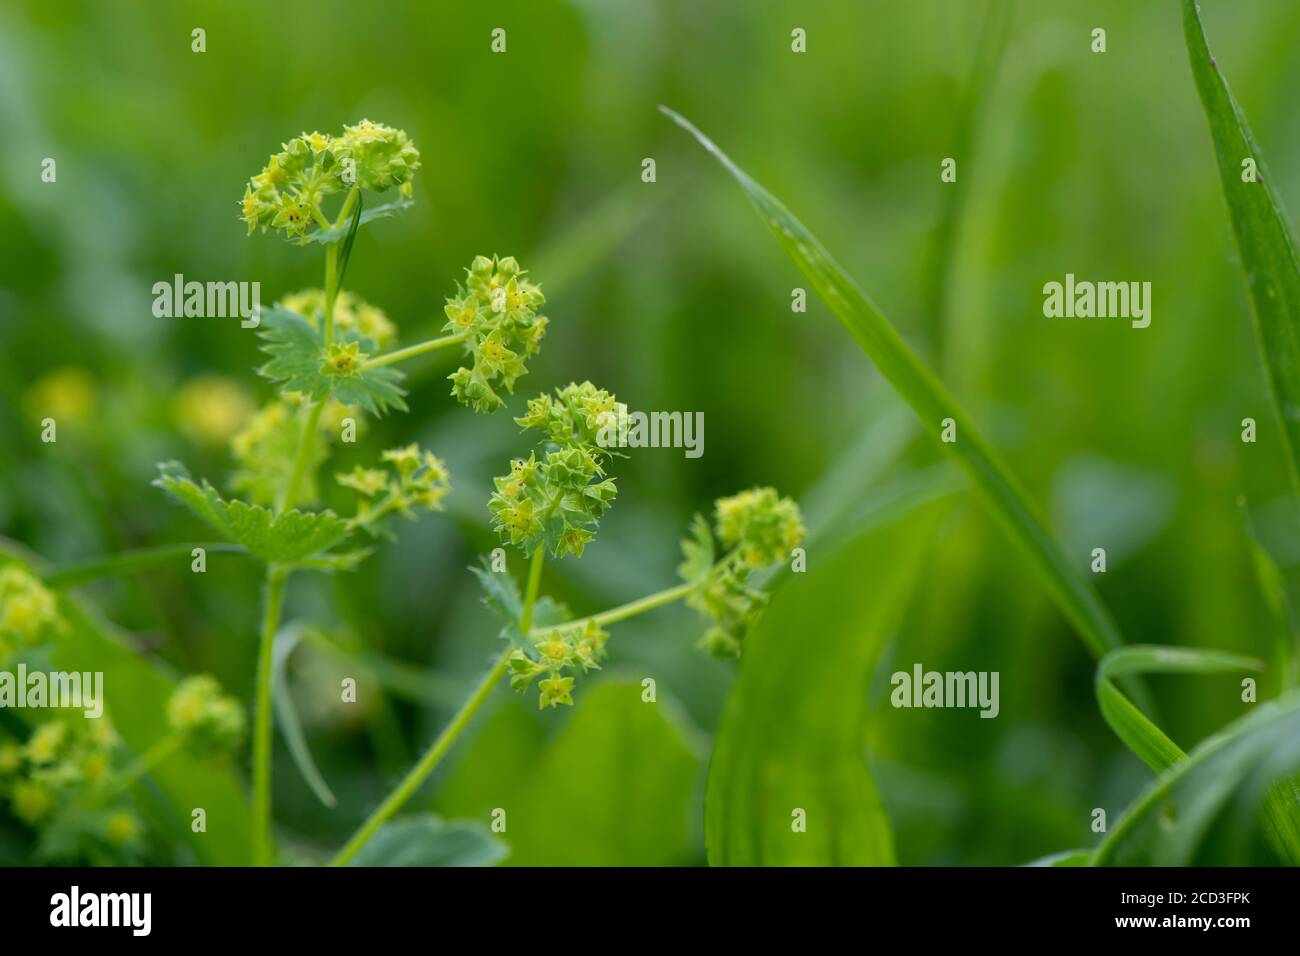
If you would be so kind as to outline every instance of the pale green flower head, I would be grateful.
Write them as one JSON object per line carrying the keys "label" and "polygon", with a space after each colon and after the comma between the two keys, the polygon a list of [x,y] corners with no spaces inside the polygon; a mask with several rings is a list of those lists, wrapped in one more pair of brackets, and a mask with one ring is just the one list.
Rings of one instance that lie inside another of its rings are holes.
{"label": "pale green flower head", "polygon": [[494,479],[496,490],[488,504],[494,528],[503,541],[521,549],[527,556],[542,546],[553,556],[580,555],[593,537],[599,521],[618,493],[613,479],[606,477],[603,465],[610,453],[597,443],[601,413],[617,405],[614,396],[586,381],[557,390],[554,395],[543,394],[529,402],[526,414],[515,419],[520,426],[544,433],[544,456],[512,460],[510,473]]}
{"label": "pale green flower head", "polygon": [[717,657],[739,657],[744,638],[766,604],[768,595],[756,582],[760,572],[789,559],[805,537],[801,512],[793,499],[781,498],[773,488],[757,488],[715,501],[716,540],[708,522],[696,515],[689,537],[682,542],[684,559],[678,570],[682,579],[694,586],[685,601],[709,623],[698,644]]}
{"label": "pale green flower head", "polygon": [[333,221],[323,205],[332,195],[357,189],[381,194],[396,187],[403,198],[411,196],[413,175],[420,165],[419,153],[404,131],[363,119],[337,136],[319,132],[303,133],[282,144],[281,151],[272,155],[264,168],[247,182],[241,205],[241,218],[247,225],[250,236],[257,228],[281,230],[287,238],[306,241],[311,230],[330,230]]}
{"label": "pale green flower head", "polygon": [[181,735],[187,748],[198,755],[228,754],[237,749],[244,735],[246,721],[242,705],[234,698],[223,694],[219,683],[209,675],[196,675],[184,679],[177,687],[168,704],[168,720],[173,731]]}
{"label": "pale green flower head", "polygon": [[0,569],[0,661],[17,649],[34,645],[54,637],[65,629],[66,625],[60,614],[56,596],[28,571],[17,564],[10,564]]}
{"label": "pale green flower head", "polygon": [[498,388],[512,394],[516,380],[527,372],[526,361],[538,352],[549,320],[537,312],[546,302],[539,286],[529,281],[515,259],[478,256],[466,270],[467,280],[446,302],[444,331],[463,336],[466,350],[473,360],[471,367],[462,367],[450,375],[453,397],[477,411],[492,412],[503,404]]}

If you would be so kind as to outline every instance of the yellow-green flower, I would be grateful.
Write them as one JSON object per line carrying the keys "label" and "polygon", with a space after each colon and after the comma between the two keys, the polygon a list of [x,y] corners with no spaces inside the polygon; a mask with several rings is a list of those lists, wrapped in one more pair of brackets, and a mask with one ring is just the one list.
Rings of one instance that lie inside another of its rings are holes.
{"label": "yellow-green flower", "polygon": [[172,729],[183,737],[187,747],[199,754],[229,753],[238,747],[245,729],[245,718],[242,706],[237,700],[223,694],[217,681],[209,675],[199,675],[185,678],[173,693],[168,705],[168,718]]}
{"label": "yellow-green flower", "polygon": [[569,705],[573,704],[571,693],[574,683],[574,679],[570,677],[552,676],[539,681],[539,709],[558,706],[562,704]]}

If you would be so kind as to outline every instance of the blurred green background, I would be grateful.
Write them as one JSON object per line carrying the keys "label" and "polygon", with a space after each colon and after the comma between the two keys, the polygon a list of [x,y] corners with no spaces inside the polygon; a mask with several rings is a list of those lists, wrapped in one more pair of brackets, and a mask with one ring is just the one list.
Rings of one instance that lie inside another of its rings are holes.
{"label": "blurred green background", "polygon": [[[700,4],[691,2],[307,3],[15,3],[0,11],[0,530],[53,562],[208,535],[149,484],[159,460],[178,458],[223,487],[231,469],[223,422],[186,404],[186,385],[215,375],[243,389],[249,411],[270,397],[254,335],[231,320],[154,318],[151,285],[161,279],[260,280],[265,300],[322,282],[320,250],[245,232],[237,217],[244,182],[288,136],[369,118],[406,129],[423,154],[414,210],[361,230],[344,284],[394,318],[405,344],[438,334],[442,302],[475,253],[516,255],[547,294],[550,332],[510,408],[540,390],[590,378],[636,408],[704,412],[705,456],[649,448],[616,465],[621,496],[584,559],[548,565],[545,587],[581,615],[674,583],[678,538],[716,496],[767,483],[801,499],[813,529],[941,476],[941,458],[819,300],[792,315],[791,288],[807,285],[716,164],[654,108],[664,102],[694,121],[803,219],[941,375],[1020,476],[1081,568],[1104,545],[1110,566],[1095,582],[1128,640],[1270,653],[1272,621],[1255,585],[1237,496],[1268,514],[1286,479],[1204,118],[1189,73],[1176,3],[1048,1],[1016,4],[980,110],[968,107],[990,5],[956,0]],[[903,864],[1012,864],[1092,841],[1091,808],[1117,815],[1149,775],[1106,729],[1093,700],[1091,662],[1015,547],[961,487],[951,495],[906,614],[884,651],[870,695],[869,749]],[[447,397],[454,357],[438,353],[408,365],[411,413],[371,423],[362,441],[333,460],[340,472],[414,439],[438,451],[454,473],[448,515],[399,526],[398,540],[349,576],[295,578],[288,613],[371,655],[359,706],[336,704],[338,679],[358,666],[306,648],[294,656],[291,683],[314,752],[341,805],[325,810],[278,750],[274,798],[284,840],[308,856],[339,844],[433,735],[499,645],[467,566],[494,546],[484,506],[491,480],[525,444],[506,415],[475,416]],[[417,804],[483,820],[502,794],[528,792],[547,820],[514,843],[514,862],[701,863],[704,761],[736,668],[695,651],[696,619],[674,607],[617,627],[607,670],[580,685],[576,712],[538,714],[504,690]],[[86,590],[138,648],[182,672],[208,671],[251,700],[260,577],[251,562],[215,554],[203,578],[180,567]],[[1205,1],[1206,30],[1289,206],[1300,209],[1300,6],[1263,0]],[[1002,715],[890,709],[887,674],[918,661],[933,670],[999,670]],[[1153,324],[1043,318],[1041,287],[1065,276],[1153,283]],[[1186,746],[1244,712],[1231,677],[1154,679],[1164,729]],[[586,722],[600,746],[559,738],[601,689],[656,677],[662,721]],[[960,210],[937,175],[944,156],[959,158]],[[58,416],[59,443],[41,444],[38,421]],[[1259,444],[1239,443],[1240,419],[1259,420]],[[1090,30],[1107,29],[1108,52],[1090,53]],[[790,52],[791,28],[807,30],[807,54]],[[40,182],[42,158],[57,159],[57,183]],[[192,28],[207,30],[207,53],[190,52]],[[507,53],[489,51],[494,27],[507,29]],[[641,182],[643,158],[656,159],[657,182]],[[814,656],[818,634],[792,634]]]}

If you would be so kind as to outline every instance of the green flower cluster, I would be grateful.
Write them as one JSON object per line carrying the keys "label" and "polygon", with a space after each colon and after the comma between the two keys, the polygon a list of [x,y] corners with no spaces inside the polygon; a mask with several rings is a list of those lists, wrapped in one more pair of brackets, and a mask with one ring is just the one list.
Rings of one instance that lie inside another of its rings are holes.
{"label": "green flower cluster", "polygon": [[119,746],[119,740],[106,716],[95,720],[61,715],[36,726],[24,745],[13,739],[0,739],[0,792],[7,796],[15,816],[29,825],[36,826],[50,818],[58,808],[88,789],[103,783],[113,770],[113,751]]}
{"label": "green flower cluster", "polygon": [[509,658],[510,686],[521,694],[542,674],[548,675],[538,682],[539,696],[539,709],[573,703],[571,695],[576,677],[563,675],[566,670],[576,673],[597,669],[606,655],[606,645],[609,635],[591,620],[549,628],[530,636],[532,653],[517,648]]}
{"label": "green flower cluster", "polygon": [[445,463],[431,452],[412,444],[403,448],[390,449],[382,452],[382,460],[391,466],[390,470],[357,466],[349,473],[336,475],[336,481],[358,493],[357,510],[351,524],[364,528],[372,534],[379,533],[378,522],[388,514],[397,513],[409,518],[416,518],[415,509],[420,508],[429,511],[442,510],[442,502],[450,491],[450,475]]}
{"label": "green flower cluster", "polygon": [[587,382],[558,389],[553,397],[545,393],[529,401],[525,415],[514,419],[522,428],[539,430],[546,435],[546,454],[539,460],[535,452],[526,459],[513,459],[510,474],[493,479],[496,489],[488,504],[493,526],[503,541],[519,548],[529,557],[541,546],[556,558],[568,554],[580,557],[600,519],[618,494],[613,479],[605,477],[603,462],[610,455],[596,440],[603,421],[618,407],[613,395]]}
{"label": "green flower cluster", "polygon": [[243,738],[246,722],[243,708],[237,699],[223,694],[219,683],[210,675],[198,675],[185,678],[177,687],[168,703],[168,719],[171,729],[180,736],[186,749],[198,756],[213,756],[231,753],[237,749]]}
{"label": "green flower cluster", "polygon": [[283,144],[281,151],[273,155],[264,169],[249,180],[240,206],[250,235],[258,228],[283,230],[287,238],[303,239],[313,225],[327,230],[331,226],[320,205],[327,196],[355,187],[381,193],[396,186],[404,198],[411,193],[411,177],[421,164],[418,151],[403,131],[364,119],[358,125],[346,126],[340,137],[318,132],[304,133]]}
{"label": "green flower cluster", "polygon": [[0,662],[4,661],[18,649],[35,645],[53,637],[67,627],[59,614],[57,597],[29,572],[16,564],[9,564],[0,570]]}
{"label": "green flower cluster", "polygon": [[524,279],[526,274],[513,257],[504,258],[477,256],[467,271],[467,284],[458,287],[456,296],[448,298],[444,309],[447,319],[444,331],[465,336],[466,351],[473,357],[472,368],[461,367],[449,377],[453,384],[452,394],[457,400],[479,412],[492,412],[503,404],[496,387],[512,392],[515,381],[526,372],[525,361],[539,350],[548,322],[547,318],[536,313],[546,301],[539,286]]}
{"label": "green flower cluster", "polygon": [[713,532],[701,516],[696,516],[689,538],[681,543],[685,558],[678,570],[682,578],[695,586],[687,598],[687,604],[701,613],[709,623],[699,645],[717,657],[739,657],[744,636],[766,604],[767,594],[752,581],[757,573],[790,557],[791,551],[802,543],[805,532],[800,510],[794,500],[780,497],[773,488],[757,488],[715,501],[715,524],[717,540],[726,554],[719,560]]}

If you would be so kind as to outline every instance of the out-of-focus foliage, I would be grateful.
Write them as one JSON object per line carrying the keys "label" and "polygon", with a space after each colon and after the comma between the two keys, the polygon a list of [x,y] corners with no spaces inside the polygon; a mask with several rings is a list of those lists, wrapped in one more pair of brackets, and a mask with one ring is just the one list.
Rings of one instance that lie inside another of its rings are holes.
{"label": "out-of-focus foliage", "polygon": [[[303,497],[347,516],[357,495],[332,477],[374,467],[380,450],[413,442],[436,449],[456,478],[444,521],[393,525],[397,540],[347,575],[299,575],[288,596],[286,620],[315,624],[331,643],[303,642],[282,676],[335,807],[323,807],[277,742],[274,805],[289,842],[315,860],[335,850],[454,711],[500,641],[467,568],[499,544],[483,505],[504,463],[520,453],[525,398],[572,381],[596,381],[634,409],[705,412],[706,454],[643,448],[615,464],[620,497],[580,559],[547,564],[545,588],[580,616],[674,584],[681,532],[720,495],[769,484],[804,505],[809,524],[846,532],[868,495],[876,510],[945,478],[937,451],[901,425],[900,404],[809,288],[807,312],[791,312],[792,289],[808,284],[709,158],[654,109],[666,102],[698,124],[806,222],[923,357],[1043,510],[1075,571],[1089,579],[1122,632],[1141,643],[1220,649],[1270,661],[1259,687],[1277,690],[1274,643],[1300,558],[1281,499],[1290,483],[1203,112],[1189,71],[1177,4],[1021,2],[1007,18],[1001,66],[983,91],[973,163],[957,152],[987,4],[952,0],[730,4],[509,0],[494,4],[395,3],[387,16],[342,0],[142,4],[16,0],[0,12],[0,534],[53,563],[212,535],[150,487],[158,460],[182,459],[219,489],[273,501],[279,489],[240,490],[242,459],[228,447],[278,391],[250,371],[266,362],[256,333],[233,319],[155,317],[151,289],[157,281],[260,281],[264,304],[323,285],[319,255],[269,231],[246,238],[239,197],[287,131],[335,130],[370,115],[405,130],[423,152],[408,209],[359,230],[344,282],[401,331],[393,346],[442,335],[455,275],[481,251],[517,256],[546,292],[546,341],[501,413],[475,416],[448,395],[459,349],[444,349],[402,364],[409,416],[366,417],[355,444],[342,444]],[[1153,777],[1108,728],[1093,699],[1093,665],[1021,553],[966,490],[954,496],[874,672],[842,684],[867,704],[865,742],[901,863],[1013,864],[1100,842],[1088,825],[1097,806],[1115,823]],[[450,822],[507,808],[509,862],[705,862],[699,757],[712,743],[738,665],[694,652],[699,627],[690,609],[673,605],[612,628],[600,678],[569,707],[540,713],[501,690],[420,799]],[[174,564],[63,596],[70,632],[47,643],[68,668],[105,670],[110,713],[127,755],[144,753],[166,733],[166,705],[179,675],[209,673],[242,702],[251,701],[260,574],[256,561],[211,551],[202,575],[183,551]],[[1202,0],[1205,31],[1268,163],[1270,189],[1292,211],[1300,209],[1300,121],[1291,92],[1300,80],[1300,7]],[[135,796],[147,860],[245,863],[248,820],[244,766],[173,756]],[[1162,730],[1190,744],[1258,711],[1218,676],[1150,678]],[[887,676],[920,660],[927,669],[1001,672],[1001,715],[891,708]],[[1153,324],[1043,318],[1041,288],[1065,275],[1152,282]],[[952,155],[966,191],[934,345],[934,252],[945,231],[940,161]],[[37,834],[0,807],[0,858],[31,860]],[[635,809],[614,820],[595,797],[636,779]],[[661,755],[668,779],[648,779],[618,739]],[[1239,496],[1276,571],[1263,591]],[[195,834],[176,808],[207,807],[208,835]],[[1107,572],[1090,574],[1091,548],[1108,548]],[[31,731],[1,712],[0,728],[19,741]],[[343,676],[359,678],[357,703],[339,699]],[[1090,31],[1107,28],[1108,52],[1090,53]],[[807,30],[808,53],[791,53],[793,27]],[[643,678],[656,679],[658,703],[640,701]],[[58,420],[57,443],[40,441],[44,418]],[[1245,417],[1258,421],[1258,442],[1240,442]],[[507,53],[490,51],[495,27],[507,30]],[[656,159],[656,182],[641,181],[643,159]],[[191,52],[192,30],[202,27],[207,52]],[[814,492],[837,507],[813,515]],[[859,451],[892,450],[867,466]]]}

